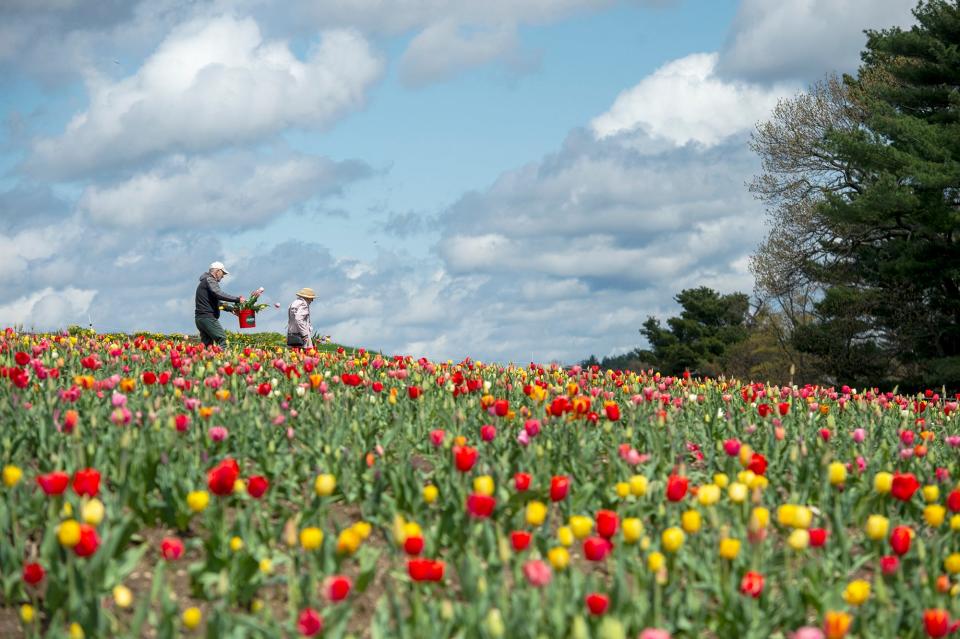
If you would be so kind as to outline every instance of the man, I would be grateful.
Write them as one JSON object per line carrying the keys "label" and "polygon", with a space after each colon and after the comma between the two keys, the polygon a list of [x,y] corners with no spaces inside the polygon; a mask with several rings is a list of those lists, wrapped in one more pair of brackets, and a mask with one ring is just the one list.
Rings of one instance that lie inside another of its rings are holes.
{"label": "man", "polygon": [[296,294],[296,297],[288,309],[287,343],[289,347],[309,349],[313,347],[312,340],[312,326],[310,316],[310,304],[316,296],[311,288],[301,288]]}
{"label": "man", "polygon": [[196,291],[195,312],[196,325],[200,332],[201,340],[204,345],[209,346],[215,344],[224,347],[226,343],[226,334],[218,319],[220,315],[220,301],[240,303],[245,301],[243,296],[236,297],[224,293],[220,288],[219,283],[228,272],[223,263],[216,261],[211,264],[208,271],[202,274]]}

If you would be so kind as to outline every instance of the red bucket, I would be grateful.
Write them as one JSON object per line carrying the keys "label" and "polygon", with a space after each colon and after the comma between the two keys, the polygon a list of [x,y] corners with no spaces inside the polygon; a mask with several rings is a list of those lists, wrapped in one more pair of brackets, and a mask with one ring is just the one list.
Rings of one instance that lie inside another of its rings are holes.
{"label": "red bucket", "polygon": [[249,309],[240,310],[238,316],[239,322],[240,329],[252,328],[256,327],[255,318],[256,315],[254,310]]}

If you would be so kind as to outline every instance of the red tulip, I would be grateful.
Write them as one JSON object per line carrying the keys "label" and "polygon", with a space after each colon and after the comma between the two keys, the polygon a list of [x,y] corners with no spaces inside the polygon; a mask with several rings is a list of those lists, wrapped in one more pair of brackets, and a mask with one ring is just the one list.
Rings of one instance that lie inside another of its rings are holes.
{"label": "red tulip", "polygon": [[609,603],[608,597],[599,593],[591,593],[586,596],[585,601],[587,608],[592,615],[598,616],[604,614],[608,607]]}
{"label": "red tulip", "polygon": [[473,468],[478,456],[478,451],[474,448],[467,446],[454,446],[453,451],[456,468],[461,472],[467,472]]}
{"label": "red tulip", "polygon": [[688,488],[688,478],[684,476],[670,475],[668,479],[666,491],[667,498],[671,501],[676,502],[682,500],[686,495]]}
{"label": "red tulip", "polygon": [[61,471],[56,471],[43,475],[37,476],[36,480],[46,495],[60,495],[65,491],[70,480],[69,475]]}
{"label": "red tulip", "polygon": [[258,385],[257,391],[260,396],[268,396],[272,390],[272,385],[268,382],[264,382]]}
{"label": "red tulip", "polygon": [[891,494],[897,499],[904,501],[910,500],[914,493],[919,489],[920,485],[913,473],[895,473],[893,479],[891,489]]}
{"label": "red tulip", "polygon": [[265,477],[258,475],[249,477],[247,484],[247,491],[254,499],[260,499],[269,488],[269,482]]}
{"label": "red tulip", "polygon": [[761,453],[753,453],[748,469],[758,475],[764,475],[768,465],[767,459]]}
{"label": "red tulip", "polygon": [[479,518],[486,518],[491,516],[496,504],[496,499],[492,496],[473,493],[468,496],[466,504],[466,508],[470,515]]}
{"label": "red tulip", "polygon": [[944,637],[953,632],[960,626],[960,622],[951,622],[948,611],[943,609],[925,609],[923,616],[924,627],[928,637],[935,638]]}
{"label": "red tulip", "polygon": [[780,402],[778,405],[778,411],[780,416],[786,416],[789,412],[790,408],[790,404],[786,402]]}
{"label": "red tulip", "polygon": [[239,467],[236,461],[231,458],[225,458],[215,467],[208,472],[208,486],[211,492],[220,496],[226,496],[232,494],[236,481],[239,476]]}
{"label": "red tulip", "polygon": [[612,545],[610,541],[601,537],[592,536],[584,539],[583,546],[584,556],[591,561],[602,561],[612,549]]}
{"label": "red tulip", "polygon": [[601,510],[596,513],[595,520],[598,534],[605,539],[609,539],[616,534],[618,527],[618,514],[609,510]]}
{"label": "red tulip", "polygon": [[762,574],[752,571],[747,571],[742,578],[740,588],[741,593],[754,598],[759,598],[763,590],[764,584],[764,577]]}
{"label": "red tulip", "polygon": [[550,497],[552,501],[557,502],[565,499],[569,491],[570,482],[568,477],[564,475],[565,476],[553,476],[551,480],[550,491]]}
{"label": "red tulip", "polygon": [[300,614],[297,621],[297,627],[298,631],[302,636],[309,637],[317,635],[323,629],[323,619],[317,611],[311,608],[305,608]]}
{"label": "red tulip", "polygon": [[907,526],[900,525],[894,528],[891,533],[889,541],[894,553],[901,556],[907,553],[910,549],[912,538],[912,530]]}
{"label": "red tulip", "polygon": [[895,575],[898,569],[900,561],[898,557],[893,555],[889,555],[880,557],[880,562],[881,570],[884,575],[890,576]]}
{"label": "red tulip", "polygon": [[166,537],[161,540],[161,552],[164,559],[168,561],[173,561],[178,559],[183,555],[185,547],[183,541],[178,538]]}
{"label": "red tulip", "polygon": [[100,538],[95,528],[87,524],[80,524],[80,538],[78,543],[73,548],[74,553],[78,556],[83,557],[87,557],[93,555],[99,547],[100,542]]}
{"label": "red tulip", "polygon": [[20,351],[15,354],[14,359],[18,366],[25,366],[29,363],[31,358],[27,353]]}
{"label": "red tulip", "polygon": [[343,601],[349,594],[352,588],[352,582],[348,577],[340,575],[336,575],[325,578],[323,585],[324,594],[328,601],[333,602]]}
{"label": "red tulip", "polygon": [[620,418],[620,411],[619,406],[615,403],[610,403],[606,404],[604,408],[606,416],[609,421],[618,421]]}
{"label": "red tulip", "polygon": [[38,563],[29,563],[24,565],[22,574],[22,578],[24,582],[32,586],[39,584],[45,578],[45,569]]}
{"label": "red tulip", "polygon": [[96,497],[99,491],[101,476],[100,472],[94,469],[86,468],[88,469],[79,470],[75,472],[73,480],[73,489],[75,493],[81,496]]}
{"label": "red tulip", "polygon": [[494,402],[494,411],[497,416],[501,417],[505,417],[509,412],[509,402],[504,399],[499,399]]}
{"label": "red tulip", "polygon": [[443,561],[428,559],[410,559],[408,562],[408,574],[413,580],[418,582],[427,581],[440,582],[443,578],[445,566]]}
{"label": "red tulip", "polygon": [[496,428],[492,425],[483,425],[480,430],[481,439],[485,442],[490,442],[494,440],[496,436],[497,432]]}
{"label": "red tulip", "polygon": [[145,385],[152,385],[156,383],[157,379],[156,374],[151,371],[145,371],[142,375],[142,380]]}
{"label": "red tulip", "polygon": [[519,492],[523,492],[529,489],[532,479],[531,475],[527,473],[519,472],[514,475],[515,489]]}
{"label": "red tulip", "polygon": [[424,546],[424,540],[422,536],[416,535],[409,535],[404,541],[404,550],[408,555],[417,556],[421,553]]}
{"label": "red tulip", "polygon": [[345,373],[340,377],[342,384],[353,387],[359,386],[362,382],[362,378],[357,374]]}
{"label": "red tulip", "polygon": [[177,431],[182,433],[186,431],[190,423],[190,419],[189,415],[183,414],[179,414],[175,416],[175,427]]}
{"label": "red tulip", "polygon": [[520,552],[526,549],[530,544],[532,536],[530,532],[526,531],[512,531],[510,534],[511,543],[515,552]]}
{"label": "red tulip", "polygon": [[949,493],[946,501],[948,507],[951,512],[960,512],[960,490],[954,490]]}
{"label": "red tulip", "polygon": [[828,536],[828,530],[821,528],[813,528],[809,530],[809,542],[811,547],[820,547],[825,544]]}
{"label": "red tulip", "polygon": [[430,438],[431,442],[434,447],[438,448],[443,445],[444,440],[446,434],[444,430],[440,429],[435,429],[430,432]]}
{"label": "red tulip", "polygon": [[741,442],[736,439],[728,439],[723,442],[724,450],[727,455],[732,457],[738,455],[741,447]]}
{"label": "red tulip", "polygon": [[761,418],[764,418],[770,414],[772,410],[770,405],[762,403],[757,406],[757,410],[758,414]]}

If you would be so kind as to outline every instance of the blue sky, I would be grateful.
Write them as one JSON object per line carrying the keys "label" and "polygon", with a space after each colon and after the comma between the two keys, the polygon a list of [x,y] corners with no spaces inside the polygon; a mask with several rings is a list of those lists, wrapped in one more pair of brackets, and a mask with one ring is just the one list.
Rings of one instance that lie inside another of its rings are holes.
{"label": "blue sky", "polygon": [[[726,291],[752,289],[747,259],[763,236],[762,211],[743,186],[759,168],[746,145],[750,131],[776,103],[831,72],[854,71],[865,29],[909,24],[911,3],[900,0],[783,0],[520,0],[480,3],[464,0],[292,0],[281,5],[265,0],[103,2],[94,10],[79,0],[13,1],[0,10],[0,314],[0,324],[49,329],[92,322],[100,330],[193,331],[192,296],[197,278],[212,260],[225,260],[231,271],[224,288],[240,294],[261,286],[284,307],[301,285],[318,289],[313,325],[340,341],[429,357],[575,361],[591,354],[611,355],[640,345],[639,326],[648,315],[665,316],[676,309],[672,297],[683,288],[704,284]],[[267,311],[259,318],[262,330],[284,330],[284,313]]]}

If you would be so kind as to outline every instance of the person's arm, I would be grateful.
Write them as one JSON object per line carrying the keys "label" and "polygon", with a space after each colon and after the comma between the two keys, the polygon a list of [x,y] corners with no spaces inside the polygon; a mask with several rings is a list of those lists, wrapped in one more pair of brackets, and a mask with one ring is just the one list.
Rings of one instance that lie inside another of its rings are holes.
{"label": "person's arm", "polygon": [[309,316],[309,306],[305,304],[298,304],[295,310],[295,318],[299,333],[303,339],[304,344],[304,348],[312,348],[312,335]]}
{"label": "person's arm", "polygon": [[243,296],[231,296],[222,291],[216,279],[212,276],[208,276],[206,280],[208,287],[218,300],[237,303],[241,303],[243,300]]}

